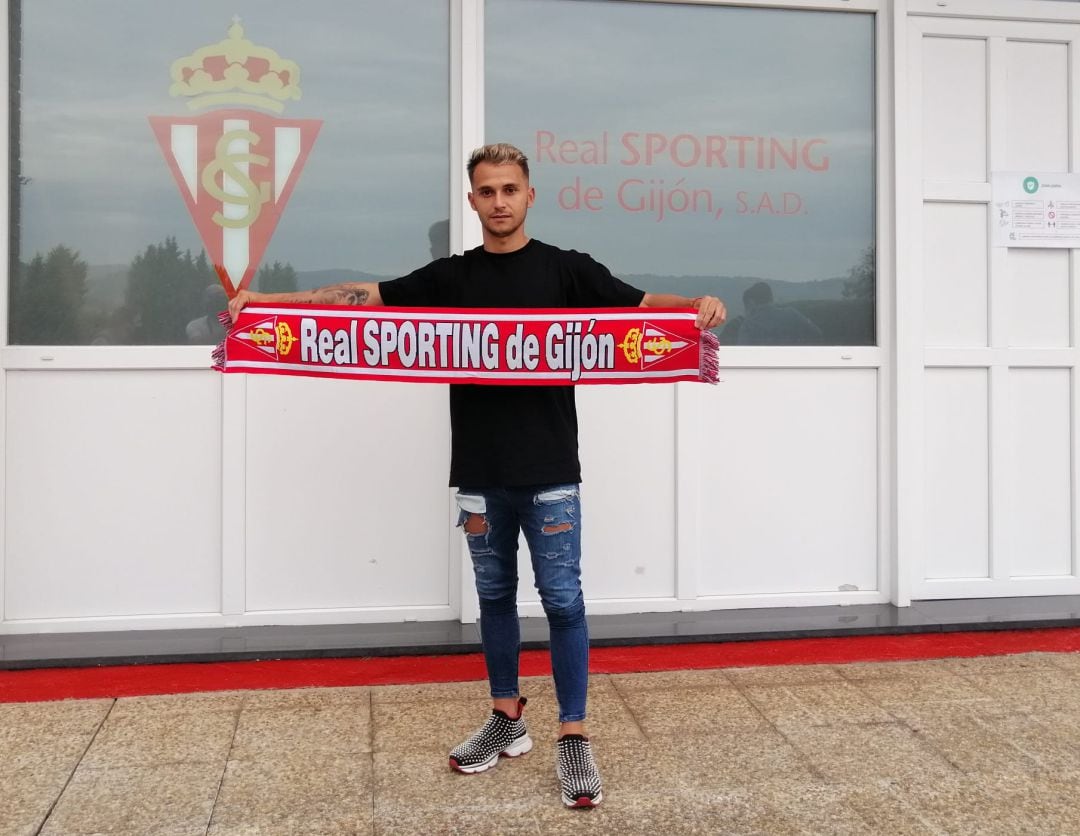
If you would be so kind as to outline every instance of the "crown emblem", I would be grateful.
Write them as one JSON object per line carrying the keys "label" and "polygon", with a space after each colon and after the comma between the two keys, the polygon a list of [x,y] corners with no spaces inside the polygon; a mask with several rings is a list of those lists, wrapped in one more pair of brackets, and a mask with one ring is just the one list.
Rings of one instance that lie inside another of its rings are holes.
{"label": "crown emblem", "polygon": [[625,357],[628,362],[632,364],[638,364],[641,358],[641,351],[642,337],[641,330],[635,327],[630,329],[625,336],[623,342],[618,344],[618,348],[622,349]]}
{"label": "crown emblem", "polygon": [[169,89],[172,96],[189,96],[188,107],[193,110],[221,105],[243,105],[257,107],[279,113],[284,112],[284,101],[300,99],[300,67],[293,61],[281,58],[274,49],[257,45],[245,38],[239,18],[234,18],[226,39],[198,50],[173,62],[171,72],[173,82]]}

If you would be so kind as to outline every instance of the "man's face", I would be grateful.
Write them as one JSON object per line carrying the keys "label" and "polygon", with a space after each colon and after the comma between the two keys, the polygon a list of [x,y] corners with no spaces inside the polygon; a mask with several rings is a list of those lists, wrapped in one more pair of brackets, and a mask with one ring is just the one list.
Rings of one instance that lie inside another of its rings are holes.
{"label": "man's face", "polygon": [[483,162],[474,169],[472,179],[472,191],[468,194],[469,203],[477,213],[485,233],[498,238],[508,238],[518,233],[522,228],[529,208],[533,205],[535,193],[521,167],[516,164],[497,165]]}

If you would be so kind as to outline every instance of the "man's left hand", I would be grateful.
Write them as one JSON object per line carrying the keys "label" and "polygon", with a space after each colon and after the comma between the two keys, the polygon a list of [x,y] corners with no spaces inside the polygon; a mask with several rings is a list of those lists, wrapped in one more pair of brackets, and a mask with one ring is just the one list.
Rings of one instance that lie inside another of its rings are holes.
{"label": "man's left hand", "polygon": [[723,324],[726,320],[726,307],[720,299],[710,296],[697,297],[693,302],[693,307],[699,312],[695,323],[696,327],[703,330],[716,327]]}

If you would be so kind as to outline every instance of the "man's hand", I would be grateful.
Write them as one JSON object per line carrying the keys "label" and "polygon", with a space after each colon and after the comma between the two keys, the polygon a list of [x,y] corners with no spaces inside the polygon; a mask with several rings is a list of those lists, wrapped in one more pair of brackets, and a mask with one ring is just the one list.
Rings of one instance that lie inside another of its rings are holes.
{"label": "man's hand", "polygon": [[692,306],[699,312],[695,323],[696,327],[703,330],[716,327],[726,322],[726,307],[720,299],[710,296],[702,296],[693,300]]}
{"label": "man's hand", "polygon": [[239,291],[228,303],[228,310],[233,322],[235,323],[241,311],[247,304],[261,301],[262,294],[244,289]]}

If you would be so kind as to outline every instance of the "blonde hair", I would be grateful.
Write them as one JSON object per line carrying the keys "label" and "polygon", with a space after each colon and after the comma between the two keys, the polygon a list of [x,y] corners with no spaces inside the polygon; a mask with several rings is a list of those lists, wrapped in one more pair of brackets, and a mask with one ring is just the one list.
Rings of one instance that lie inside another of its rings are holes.
{"label": "blonde hair", "polygon": [[529,171],[527,156],[519,149],[508,143],[497,143],[485,145],[476,149],[471,154],[467,166],[467,172],[471,183],[476,166],[482,163],[489,163],[495,165],[518,164],[528,179]]}

